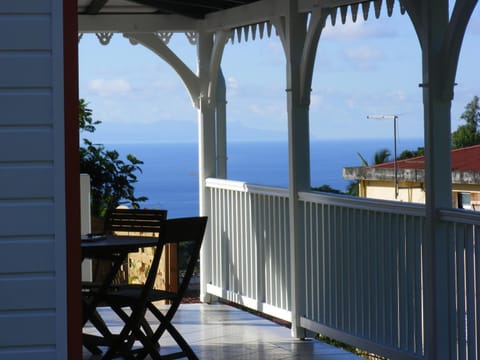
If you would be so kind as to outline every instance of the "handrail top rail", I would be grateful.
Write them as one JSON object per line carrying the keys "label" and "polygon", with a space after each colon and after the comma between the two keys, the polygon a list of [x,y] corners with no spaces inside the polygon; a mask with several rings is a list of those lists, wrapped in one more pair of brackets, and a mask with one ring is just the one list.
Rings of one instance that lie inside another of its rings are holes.
{"label": "handrail top rail", "polygon": [[215,188],[227,190],[237,191],[241,192],[274,196],[287,197],[288,195],[288,189],[284,188],[254,184],[247,183],[247,182],[224,179],[214,178],[207,178],[205,182],[206,187],[211,188]]}
{"label": "handrail top rail", "polygon": [[360,198],[348,195],[324,193],[311,191],[313,192],[299,192],[299,200],[306,201],[328,205],[339,206],[363,210],[376,211],[402,215],[418,216],[423,217],[425,216],[425,204],[401,202],[390,200],[385,200],[366,198]]}
{"label": "handrail top rail", "polygon": [[463,209],[439,209],[438,213],[440,218],[440,220],[448,222],[456,222],[475,225],[480,225],[480,212],[476,212]]}
{"label": "handrail top rail", "polygon": [[[351,196],[338,194],[325,193],[313,191],[302,191],[298,193],[299,201],[305,201],[327,205],[340,206],[362,210],[375,211],[381,211],[387,213],[425,217],[425,204],[410,203],[386,200],[363,198],[359,198]],[[211,188],[235,191],[246,193],[259,194],[269,196],[273,196],[288,197],[288,189],[247,183],[247,182],[215,178],[206,178],[205,183],[206,187]]]}

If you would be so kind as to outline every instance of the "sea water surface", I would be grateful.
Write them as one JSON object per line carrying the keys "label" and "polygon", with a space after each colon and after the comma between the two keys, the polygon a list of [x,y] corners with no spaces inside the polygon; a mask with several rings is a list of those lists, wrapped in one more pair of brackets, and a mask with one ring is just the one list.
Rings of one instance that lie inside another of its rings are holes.
{"label": "sea water surface", "polygon": [[[148,208],[160,208],[169,210],[169,217],[194,216],[198,215],[198,151],[196,143],[150,143],[146,144],[106,144],[106,149],[117,149],[123,159],[129,153],[143,161],[142,173],[138,175],[138,181],[135,185],[136,196],[145,196],[149,199],[141,206]],[[250,183],[278,187],[288,187],[288,144],[284,142],[229,142],[227,150],[228,155],[227,170],[227,179],[243,181]],[[386,148],[393,154],[393,141],[388,139],[369,139],[367,140],[324,140],[312,141],[310,145],[311,184],[314,188],[325,184],[344,192],[350,181],[342,179],[342,167],[361,166],[361,161],[358,152],[368,161],[372,163],[375,151]],[[405,139],[397,143],[397,154],[406,149],[415,150],[424,143],[422,139]]]}

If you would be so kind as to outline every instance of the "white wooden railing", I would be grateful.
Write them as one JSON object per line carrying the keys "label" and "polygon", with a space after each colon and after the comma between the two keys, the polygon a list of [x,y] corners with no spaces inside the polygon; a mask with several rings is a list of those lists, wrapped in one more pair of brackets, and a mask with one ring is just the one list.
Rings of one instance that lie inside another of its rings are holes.
{"label": "white wooden railing", "polygon": [[448,296],[450,307],[449,311],[452,326],[450,338],[451,359],[480,359],[480,353],[480,226],[479,216],[472,212],[449,210],[441,210],[440,215],[441,220],[447,223],[447,229],[449,236],[449,262],[448,266],[450,276],[447,280],[449,292]]}
{"label": "white wooden railing", "polygon": [[211,234],[210,254],[211,264],[203,264],[210,267],[211,278],[206,288],[209,293],[279,318],[290,321],[290,303],[289,214],[286,190],[252,185],[240,182],[212,179],[208,179],[207,184],[210,194],[211,213],[209,215],[209,226]]}
{"label": "white wooden railing", "polygon": [[305,275],[305,315],[301,319],[301,325],[308,329],[384,356],[398,358],[399,353],[409,355],[401,358],[412,358],[421,357],[423,353],[422,298],[422,244],[424,237],[424,206],[398,203],[301,192],[300,197],[305,209]]}
{"label": "white wooden railing", "polygon": [[[422,248],[425,240],[425,207],[421,205],[364,199],[302,191],[298,196],[302,208],[304,238],[296,240],[303,242],[305,257],[296,261],[304,275],[304,283],[297,287],[306,291],[302,297],[300,325],[307,329],[390,358],[403,359],[423,359],[425,350],[424,315],[425,304],[423,291],[424,277]],[[292,319],[290,297],[292,293],[290,255],[288,190],[217,179],[208,179],[206,185],[209,193],[211,233],[208,260],[207,292],[242,305],[288,321]],[[479,265],[480,247],[478,215],[458,210],[441,210],[441,221],[447,224],[450,239],[449,296],[451,307],[451,359],[477,359],[480,353],[479,337],[480,315],[479,305],[480,273]]]}

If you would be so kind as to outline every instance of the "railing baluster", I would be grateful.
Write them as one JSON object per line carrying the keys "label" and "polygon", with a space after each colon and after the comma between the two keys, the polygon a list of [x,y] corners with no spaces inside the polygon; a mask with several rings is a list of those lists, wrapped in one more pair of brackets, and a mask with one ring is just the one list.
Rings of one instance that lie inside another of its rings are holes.
{"label": "railing baluster", "polygon": [[255,268],[256,250],[253,246],[252,222],[250,198],[249,194],[245,192],[244,196],[244,206],[245,218],[244,220],[245,234],[242,236],[245,243],[245,248],[246,280],[246,295],[252,299],[256,299],[256,296],[254,288],[254,278]]}
{"label": "railing baluster", "polygon": [[377,244],[376,248],[377,268],[376,274],[377,280],[377,318],[378,316],[377,325],[377,329],[376,338],[382,338],[385,333],[385,283],[386,269],[384,261],[385,261],[385,238],[384,234],[385,222],[385,213],[378,213],[377,234]]}
{"label": "railing baluster", "polygon": [[360,279],[360,287],[361,294],[360,298],[361,302],[360,319],[360,335],[367,338],[368,334],[368,322],[367,318],[368,314],[368,293],[369,289],[368,278],[368,257],[369,251],[368,242],[369,216],[369,212],[367,211],[361,214],[363,219],[360,230],[361,234],[365,234],[366,241],[363,241],[363,244],[359,242],[359,255],[362,263],[359,269]]}
{"label": "railing baluster", "polygon": [[325,238],[325,250],[326,258],[325,256],[326,270],[326,300],[325,305],[327,310],[327,323],[330,325],[332,322],[333,313],[332,315],[332,295],[333,285],[332,285],[334,273],[332,271],[332,242],[332,229],[333,225],[331,220],[332,216],[331,214],[332,208],[331,204],[327,208],[327,222]]}
{"label": "railing baluster", "polygon": [[344,290],[345,286],[344,276],[345,272],[345,266],[344,268],[345,261],[349,261],[344,257],[340,257],[336,256],[337,253],[343,250],[344,244],[344,230],[345,220],[342,215],[342,208],[334,205],[333,210],[333,219],[343,219],[340,221],[333,221],[334,225],[334,233],[332,234],[333,252],[332,254],[333,266],[332,270],[335,275],[335,280],[333,283],[334,298],[333,299],[335,316],[332,324],[337,328],[344,328],[344,304],[347,299],[345,299],[345,294]]}
{"label": "railing baluster", "polygon": [[320,217],[319,212],[319,207],[317,204],[309,203],[312,213],[310,217],[310,222],[309,227],[312,233],[311,240],[315,245],[315,252],[313,253],[314,265],[312,268],[312,284],[314,291],[312,294],[312,298],[311,300],[314,307],[315,311],[312,315],[312,318],[320,318],[322,305],[320,299],[322,292],[322,268],[321,259],[322,255],[321,248],[321,243],[318,236],[319,232],[319,228],[318,221],[314,221],[314,219],[318,219]]}
{"label": "railing baluster", "polygon": [[[455,224],[448,224],[448,235],[449,243],[447,244],[448,248],[449,258],[449,279],[447,280],[449,284],[450,293],[449,294],[450,299],[449,303],[450,309],[450,324],[456,324],[457,305],[456,288],[456,261],[455,256],[456,236],[457,236]],[[450,356],[451,359],[457,358],[457,343],[456,328],[453,335],[455,336],[450,336],[450,347],[451,351]]]}
{"label": "railing baluster", "polygon": [[353,277],[355,266],[354,261],[355,257],[354,248],[354,238],[355,228],[352,215],[353,209],[345,209],[346,214],[345,216],[346,220],[345,249],[345,253],[347,254],[347,258],[345,262],[345,273],[346,301],[344,305],[345,307],[345,316],[346,318],[344,326],[344,330],[348,332],[352,332],[352,319],[354,316],[354,309],[352,305],[354,302],[354,290]]}
{"label": "railing baluster", "polygon": [[[349,260],[342,256],[335,256],[337,265],[337,269],[339,276],[339,280],[336,282],[338,291],[336,300],[338,317],[337,316],[336,324],[337,328],[341,329],[345,329],[345,304],[346,300],[345,281],[345,262]],[[336,243],[337,253],[344,254],[345,248],[344,244],[345,238],[345,218],[342,207],[336,207],[336,218],[342,220],[337,222],[337,232]]]}
{"label": "railing baluster", "polygon": [[312,230],[310,225],[312,224],[311,219],[312,216],[311,211],[311,204],[305,204],[303,209],[304,213],[304,218],[305,240],[305,248],[304,259],[306,266],[307,271],[305,275],[305,294],[306,302],[305,309],[306,315],[310,317],[314,317],[315,315],[313,296],[313,292],[315,288],[314,283],[313,285],[314,279],[314,256],[313,239]]}
{"label": "railing baluster", "polygon": [[317,206],[320,210],[319,214],[320,224],[321,224],[319,230],[318,230],[316,239],[319,243],[319,258],[320,264],[319,283],[320,295],[318,300],[320,307],[321,305],[319,320],[325,323],[326,319],[326,278],[325,276],[326,272],[326,268],[325,235],[325,229],[326,209],[326,205],[322,204],[318,204]]}
{"label": "railing baluster", "polygon": [[478,225],[475,225],[474,230],[474,247],[475,269],[475,274],[474,272],[475,280],[475,294],[476,300],[475,302],[476,306],[474,311],[471,311],[476,314],[471,317],[474,319],[476,332],[473,338],[476,344],[476,352],[474,358],[477,359],[480,357],[480,310],[479,306],[480,300],[480,230]]}
{"label": "railing baluster", "polygon": [[423,353],[423,311],[422,280],[422,255],[421,251],[423,242],[424,227],[422,226],[423,222],[418,218],[414,218],[415,226],[415,233],[414,237],[415,241],[415,262],[414,260],[415,275],[414,279],[415,283],[415,291],[414,295],[415,303],[415,315],[413,320],[415,324],[415,353]]}
{"label": "railing baluster", "polygon": [[392,327],[395,323],[394,310],[393,302],[394,302],[393,288],[395,284],[394,265],[393,248],[391,239],[387,236],[392,232],[392,214],[384,214],[383,229],[382,233],[383,237],[384,250],[383,265],[384,272],[383,276],[384,286],[384,329],[385,343],[391,346],[394,344],[393,339],[393,332]]}
{"label": "railing baluster", "polygon": [[466,336],[465,325],[466,327],[465,318],[466,314],[465,301],[465,238],[465,225],[457,227],[456,246],[456,263],[457,285],[456,289],[457,297],[457,306],[458,312],[457,319],[458,343],[459,341],[458,351],[459,351],[458,355],[460,359],[466,359]]}
{"label": "railing baluster", "polygon": [[465,244],[465,274],[466,306],[466,329],[467,351],[468,359],[475,359],[474,355],[475,353],[475,293],[474,274],[475,262],[473,248],[474,230],[474,226],[469,226],[466,231]]}
{"label": "railing baluster", "polygon": [[414,306],[415,300],[415,278],[420,275],[415,273],[415,245],[414,241],[416,240],[413,219],[409,216],[405,216],[406,229],[405,233],[406,251],[406,269],[405,267],[407,286],[406,292],[407,308],[407,337],[406,339],[407,345],[406,349],[415,349],[415,324],[414,320],[415,316],[415,310]]}

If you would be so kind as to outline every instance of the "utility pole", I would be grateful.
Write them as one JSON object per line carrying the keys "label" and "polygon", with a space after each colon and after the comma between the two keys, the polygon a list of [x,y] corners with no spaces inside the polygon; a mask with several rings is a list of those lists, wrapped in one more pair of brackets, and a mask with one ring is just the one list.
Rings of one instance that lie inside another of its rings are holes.
{"label": "utility pole", "polygon": [[393,120],[393,124],[394,144],[394,161],[393,159],[394,167],[394,188],[395,200],[396,198],[397,200],[399,191],[398,186],[398,180],[397,157],[397,123],[398,115],[369,115],[368,114],[367,119]]}

